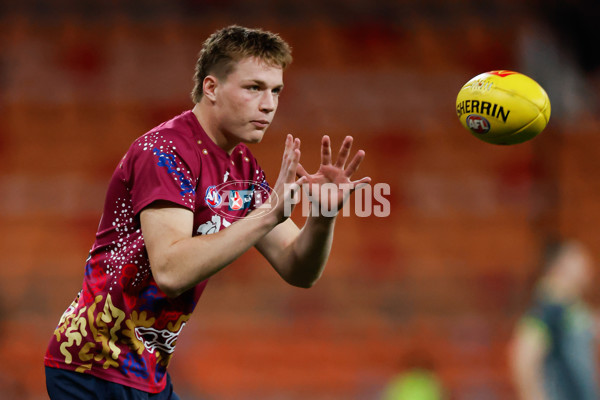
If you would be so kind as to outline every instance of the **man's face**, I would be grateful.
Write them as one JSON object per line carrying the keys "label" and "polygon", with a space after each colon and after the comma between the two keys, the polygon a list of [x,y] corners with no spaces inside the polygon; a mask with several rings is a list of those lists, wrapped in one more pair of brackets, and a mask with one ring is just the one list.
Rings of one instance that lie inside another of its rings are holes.
{"label": "man's face", "polygon": [[266,130],[272,121],[278,105],[279,95],[283,87],[283,68],[268,65],[256,58],[246,58],[238,62],[232,72],[224,79],[220,79],[215,90],[216,108],[220,131],[230,143],[240,142],[249,143],[255,143],[261,140]]}
{"label": "man's face", "polygon": [[563,269],[562,277],[580,293],[584,291],[591,282],[593,277],[591,256],[580,244],[570,244],[568,248],[564,250]]}

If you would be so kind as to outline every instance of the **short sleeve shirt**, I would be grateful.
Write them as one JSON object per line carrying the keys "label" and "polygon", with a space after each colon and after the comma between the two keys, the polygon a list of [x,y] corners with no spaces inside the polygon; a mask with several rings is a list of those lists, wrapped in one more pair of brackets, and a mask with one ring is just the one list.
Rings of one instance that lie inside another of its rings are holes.
{"label": "short sleeve shirt", "polygon": [[[109,183],[103,213],[92,249],[86,263],[82,289],[61,318],[48,347],[45,359],[46,366],[75,370],[151,393],[161,392],[166,382],[166,369],[173,354],[178,336],[182,331],[206,285],[206,280],[176,298],[168,298],[160,289],[153,278],[138,215],[144,208],[159,200],[170,202],[175,207],[183,207],[194,212],[193,235],[211,234],[225,228],[251,211],[256,203],[252,195],[257,187],[268,188],[264,173],[246,146],[241,143],[229,154],[217,146],[207,135],[192,112],[188,111],[155,128],[136,140],[119,163]],[[224,197],[219,188],[229,184],[229,207],[223,212]]]}

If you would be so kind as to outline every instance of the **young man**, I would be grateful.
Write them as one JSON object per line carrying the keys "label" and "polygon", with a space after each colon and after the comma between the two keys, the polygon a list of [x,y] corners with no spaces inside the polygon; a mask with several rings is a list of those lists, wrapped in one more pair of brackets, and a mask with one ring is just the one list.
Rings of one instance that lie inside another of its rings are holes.
{"label": "young man", "polygon": [[[167,370],[178,336],[189,318],[209,278],[254,245],[285,281],[299,287],[310,288],[321,275],[330,251],[335,219],[317,213],[309,216],[301,230],[288,217],[290,199],[304,182],[312,184],[311,201],[324,205],[317,209],[340,210],[348,193],[347,187],[369,182],[369,178],[350,180],[365,156],[361,150],[347,163],[353,138],[345,138],[336,161],[332,162],[329,137],[322,137],[321,164],[316,174],[308,174],[300,164],[300,140],[287,135],[281,169],[268,202],[230,207],[226,214],[213,210],[221,201],[218,185],[229,182],[249,182],[248,192],[257,187],[267,187],[264,173],[244,143],[258,143],[273,119],[283,85],[282,72],[291,61],[290,47],[278,36],[264,31],[232,26],[218,31],[206,40],[197,62],[193,94],[194,108],[155,128],[136,140],[118,165],[109,185],[103,216],[85,268],[83,287],[75,300],[63,315],[50,342],[45,359],[48,392],[52,399],[131,398],[176,399]],[[339,190],[328,198],[319,196],[318,184],[336,184]]]}
{"label": "young man", "polygon": [[545,253],[544,270],[538,286],[533,304],[516,329],[511,357],[511,361],[518,397],[523,400],[589,400],[598,399],[600,395],[597,383],[597,370],[595,332],[593,319],[583,301],[584,291],[592,281],[592,268],[590,256],[583,246],[576,242],[559,242],[548,245]]}

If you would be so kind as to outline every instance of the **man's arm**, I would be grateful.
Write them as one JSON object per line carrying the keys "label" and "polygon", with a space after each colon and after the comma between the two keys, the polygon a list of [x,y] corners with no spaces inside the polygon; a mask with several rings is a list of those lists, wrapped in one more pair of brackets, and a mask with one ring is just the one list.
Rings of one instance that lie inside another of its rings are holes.
{"label": "man's arm", "polygon": [[[350,180],[364,158],[364,152],[360,149],[346,167],[352,143],[352,137],[346,137],[342,145],[336,162],[332,163],[329,137],[324,136],[321,145],[321,164],[319,169],[315,174],[309,175],[300,164],[297,171],[309,186],[309,197],[311,201],[317,204],[318,211],[316,215],[309,215],[301,231],[291,220],[287,220],[278,226],[258,241],[256,247],[265,257],[284,280],[295,286],[309,288],[320,278],[330,253],[336,216],[322,216],[320,212],[322,209],[339,211],[358,184],[371,182],[369,177],[354,181]],[[331,196],[321,197],[320,188],[321,184],[336,184],[339,190],[335,193],[327,192]]]}
{"label": "man's arm", "polygon": [[[153,276],[160,289],[170,297],[175,297],[213,275],[232,262],[256,243],[276,226],[286,219],[284,215],[284,201],[280,201],[269,210],[270,203],[266,203],[249,214],[257,218],[244,218],[235,222],[226,229],[210,235],[192,236],[194,215],[192,211],[165,201],[156,201],[140,213],[141,226]],[[292,136],[288,134],[280,174],[273,190],[277,192],[277,197],[281,199],[290,198],[298,186],[290,185],[294,182],[300,155],[298,139],[294,140]]]}
{"label": "man's arm", "polygon": [[320,221],[312,217],[307,219],[306,223],[301,230],[292,220],[287,220],[278,226],[266,235],[257,243],[256,247],[286,282],[294,286],[309,288],[320,278],[329,255],[333,238],[334,224],[334,219]]}
{"label": "man's arm", "polygon": [[549,339],[546,326],[540,320],[528,318],[521,322],[517,328],[511,350],[510,358],[513,375],[517,390],[518,398],[522,400],[545,400],[547,397],[544,391],[543,378],[543,363],[548,350],[548,341]]}
{"label": "man's arm", "polygon": [[231,263],[251,247],[275,225],[267,218],[244,219],[237,221],[226,229],[213,234],[192,237],[194,215],[190,210],[180,207],[174,207],[172,203],[164,202],[156,202],[141,212],[141,226],[153,276],[160,289],[170,297],[175,297],[216,273]]}

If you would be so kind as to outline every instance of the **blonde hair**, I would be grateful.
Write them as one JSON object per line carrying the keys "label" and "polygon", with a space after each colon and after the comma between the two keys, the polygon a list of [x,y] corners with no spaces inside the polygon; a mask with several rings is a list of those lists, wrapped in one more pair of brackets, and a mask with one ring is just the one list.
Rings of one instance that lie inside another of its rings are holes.
{"label": "blonde hair", "polygon": [[292,61],[291,48],[279,35],[259,29],[253,29],[232,25],[215,32],[204,42],[196,63],[194,78],[194,86],[191,96],[194,103],[200,102],[203,94],[203,82],[207,75],[213,75],[220,79],[225,79],[233,70],[237,62],[248,57],[254,57],[259,59],[271,66],[277,66],[285,69]]}

